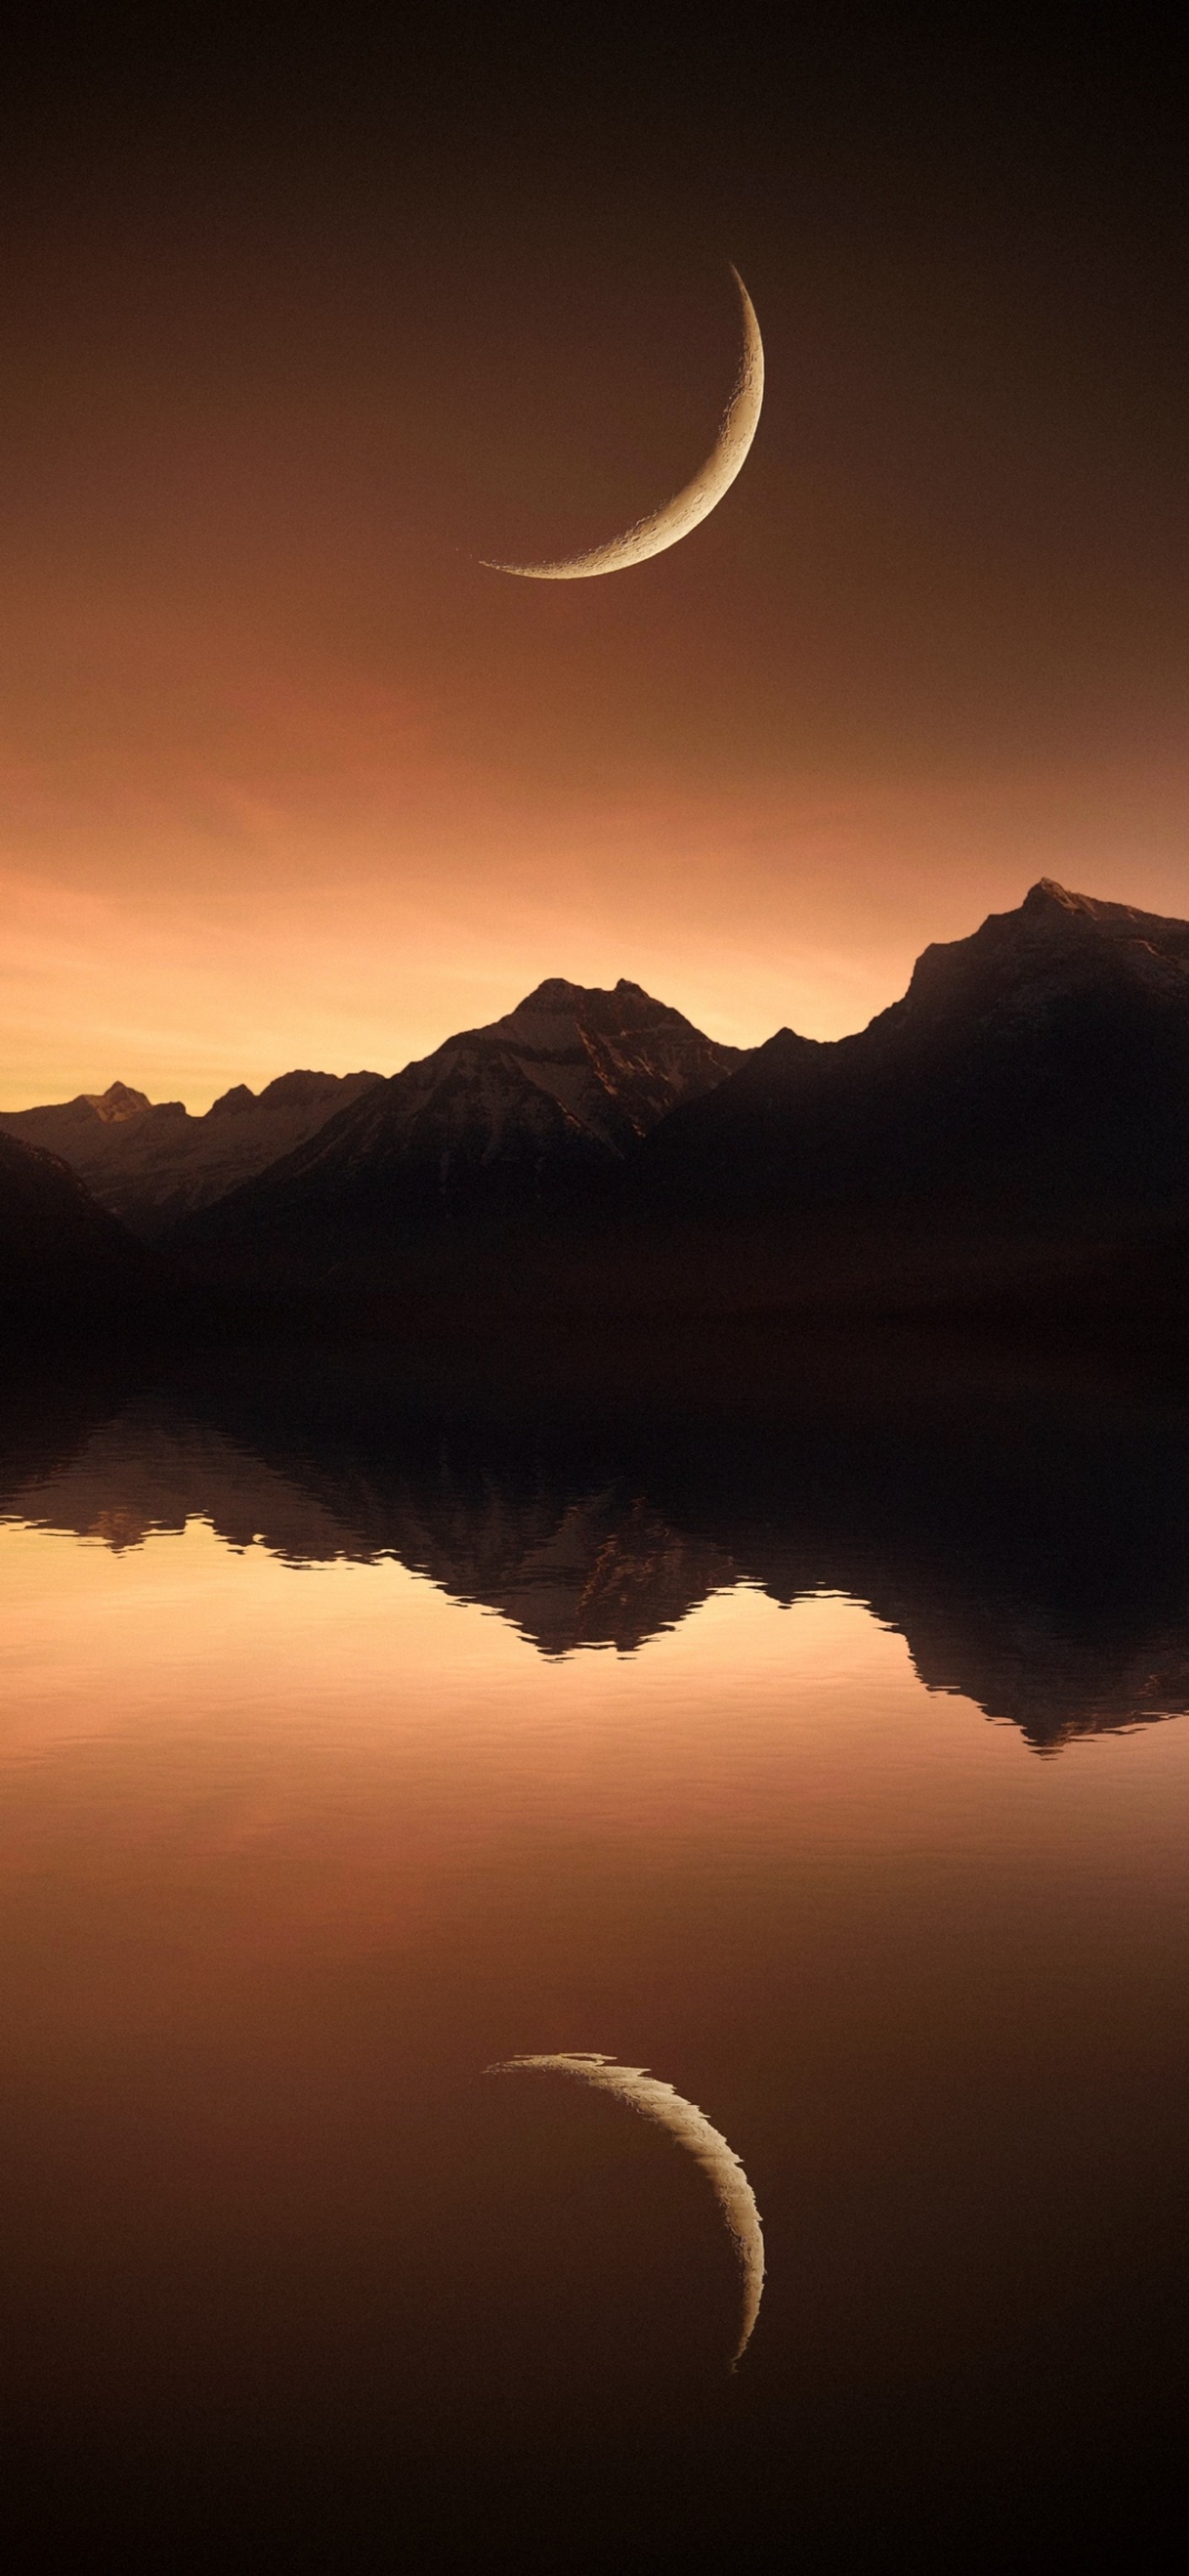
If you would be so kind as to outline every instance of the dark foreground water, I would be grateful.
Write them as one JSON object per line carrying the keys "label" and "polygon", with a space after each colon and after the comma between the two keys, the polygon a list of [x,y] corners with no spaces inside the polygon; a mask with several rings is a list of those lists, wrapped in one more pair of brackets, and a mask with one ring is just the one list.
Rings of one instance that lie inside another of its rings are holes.
{"label": "dark foreground water", "polygon": [[[1181,2554],[1189,2367],[1189,1407],[1177,1390],[1111,1369],[926,1349],[792,1350],[757,1341],[731,1352],[403,1359],[307,1352],[52,1370],[8,1390],[0,1448],[3,1701],[0,1747],[0,2392],[8,2563],[224,2568],[1073,2566],[1093,2546],[1147,2566]],[[741,2160],[762,2217],[767,2273],[756,2329],[736,2371],[742,2280],[713,2182],[674,2136],[589,2085],[484,2071],[516,2053],[579,2050],[647,2067],[703,2110]]]}

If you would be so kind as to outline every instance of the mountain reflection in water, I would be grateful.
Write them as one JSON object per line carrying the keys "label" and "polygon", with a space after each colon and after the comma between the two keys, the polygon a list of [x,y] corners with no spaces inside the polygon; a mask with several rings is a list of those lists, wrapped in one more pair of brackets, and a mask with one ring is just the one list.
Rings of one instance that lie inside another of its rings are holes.
{"label": "mountain reflection in water", "polygon": [[[1189,1727],[1141,1723],[1187,1707],[1189,1558],[1183,1394],[1134,1368],[898,1339],[804,1342],[759,1331],[705,1341],[163,1351],[26,1375],[1,1402],[0,2166],[6,2179],[0,2322],[6,2564],[159,2570],[604,2569],[1066,2567],[1087,2553],[1162,2567],[1183,2521],[1189,2170]],[[730,2144],[763,2219],[764,2300],[739,2371],[740,2281],[722,2205],[676,2137],[593,2083],[494,2084],[483,2070],[527,2057],[645,2068]]]}
{"label": "mountain reflection in water", "polygon": [[623,1351],[433,1356],[322,1349],[236,1355],[23,1388],[0,1430],[0,1515],[123,1549],[202,1519],[233,1549],[258,1544],[292,1565],[394,1558],[457,1601],[496,1611],[548,1658],[599,1648],[633,1655],[715,1593],[750,1585],[784,1606],[821,1591],[849,1594],[906,1639],[918,1676],[931,1691],[963,1695],[1049,1753],[1071,1738],[1181,1714],[1189,1707],[1189,1406],[1179,1393],[1039,1361],[892,1342],[808,1347],[758,1338],[709,1354],[695,1346],[632,1366]]}

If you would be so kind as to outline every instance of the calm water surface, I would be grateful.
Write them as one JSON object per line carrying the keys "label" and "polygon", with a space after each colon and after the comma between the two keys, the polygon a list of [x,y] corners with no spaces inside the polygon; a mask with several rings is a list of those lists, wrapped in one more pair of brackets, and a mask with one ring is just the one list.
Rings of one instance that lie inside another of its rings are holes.
{"label": "calm water surface", "polygon": [[[1189,2378],[1189,1572],[1183,1408],[1166,1395],[891,1382],[713,1412],[702,1427],[546,1407],[526,1424],[382,1401],[374,1381],[313,1405],[257,1389],[248,1363],[230,1383],[48,1386],[13,1403],[0,1500],[2,2361],[8,2525],[18,2561],[167,2566],[813,2565],[1074,2563],[1091,2532],[1156,2564],[1176,2546]],[[718,2205],[695,2161],[617,2102],[560,2080],[484,2073],[516,2052],[598,2050],[652,2069],[705,2110],[745,2164],[763,2219],[768,2274],[755,2337],[734,2374],[740,2282]]]}

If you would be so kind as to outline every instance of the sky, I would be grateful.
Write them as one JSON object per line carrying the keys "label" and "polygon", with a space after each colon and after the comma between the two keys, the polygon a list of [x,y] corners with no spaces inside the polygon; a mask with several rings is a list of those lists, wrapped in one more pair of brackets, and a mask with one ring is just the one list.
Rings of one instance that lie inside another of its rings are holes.
{"label": "sky", "polygon": [[[640,982],[721,1038],[751,1044],[784,1023],[823,1037],[857,1027],[900,992],[927,941],[962,936],[1045,873],[1086,892],[1189,915],[1189,413],[1183,93],[1143,11],[925,16],[844,7],[733,14],[716,49],[679,13],[412,12],[346,1],[332,13],[48,7],[24,38],[0,105],[0,1106],[17,1107],[122,1080],[192,1106],[297,1065],[387,1071],[511,1005],[545,975]],[[521,583],[482,561],[552,557],[614,534],[679,487],[710,447],[737,358],[732,260],[753,295],[766,348],[767,396],[752,456],[716,513],[670,553],[599,581]]]}

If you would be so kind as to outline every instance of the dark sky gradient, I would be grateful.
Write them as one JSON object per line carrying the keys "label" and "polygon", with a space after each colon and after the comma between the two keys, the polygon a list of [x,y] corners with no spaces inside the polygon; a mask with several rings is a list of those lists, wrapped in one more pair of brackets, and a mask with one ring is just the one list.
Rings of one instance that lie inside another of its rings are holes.
{"label": "dark sky gradient", "polygon": [[[308,21],[180,10],[44,16],[6,86],[2,159],[0,871],[9,931],[0,1094],[10,1106],[124,1078],[192,1101],[299,1060],[390,1067],[555,971],[596,982],[635,975],[723,1035],[750,1041],[784,1020],[821,1035],[859,1024],[898,990],[925,939],[959,935],[1047,870],[1088,891],[1189,912],[1189,413],[1183,88],[1143,14],[935,23],[840,9],[731,20],[715,53],[690,20],[440,12],[413,34],[402,11],[345,9]],[[607,581],[536,586],[485,572],[478,556],[545,556],[611,534],[678,486],[709,446],[734,364],[733,258],[756,299],[769,384],[754,454],[722,508],[681,548]]]}

